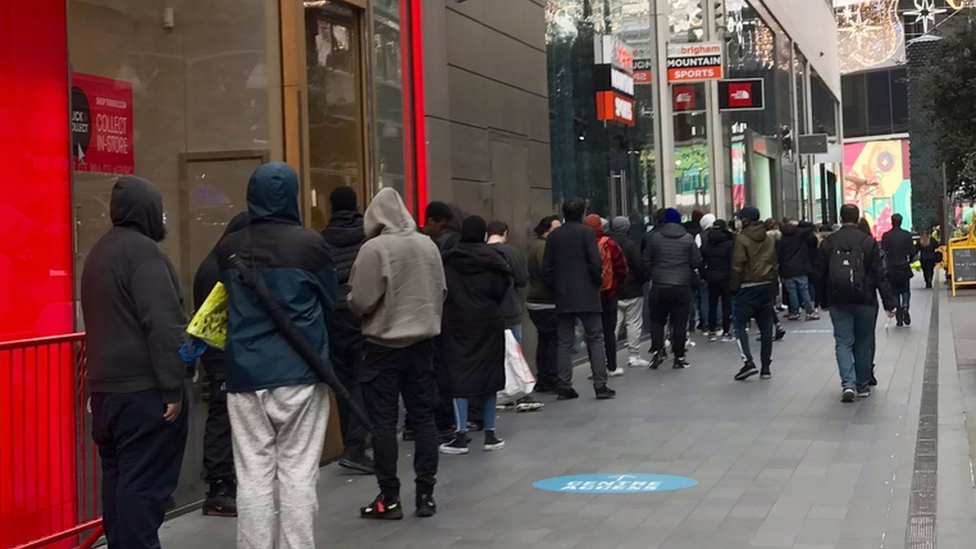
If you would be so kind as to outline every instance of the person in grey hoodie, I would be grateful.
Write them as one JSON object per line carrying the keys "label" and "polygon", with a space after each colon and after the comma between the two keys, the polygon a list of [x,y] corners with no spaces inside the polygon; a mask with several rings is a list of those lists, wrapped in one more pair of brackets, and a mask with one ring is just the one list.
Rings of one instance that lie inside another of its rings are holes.
{"label": "person in grey hoodie", "polygon": [[361,317],[365,355],[359,375],[368,414],[373,425],[374,466],[381,493],[368,505],[360,509],[362,518],[399,519],[404,516],[400,500],[400,481],[397,475],[397,424],[401,394],[415,435],[414,467],[416,474],[416,516],[429,517],[437,512],[433,494],[438,464],[438,439],[433,415],[438,396],[433,364],[435,349],[433,339],[440,334],[443,310],[447,289],[441,254],[432,240],[418,231],[399,194],[391,188],[384,188],[374,197],[365,214],[364,227],[367,240],[361,248],[352,268],[349,280],[348,306],[351,311]]}
{"label": "person in grey hoodie", "polygon": [[187,371],[179,355],[185,323],[180,289],[173,267],[157,243],[165,237],[162,195],[151,183],[136,177],[120,177],[111,191],[110,214],[113,226],[93,247],[85,262],[81,283],[81,303],[87,336],[86,382],[91,392],[92,435],[101,456],[103,523],[109,549],[147,549],[160,547],[158,530],[164,518],[166,502],[177,486],[187,437],[184,382]]}

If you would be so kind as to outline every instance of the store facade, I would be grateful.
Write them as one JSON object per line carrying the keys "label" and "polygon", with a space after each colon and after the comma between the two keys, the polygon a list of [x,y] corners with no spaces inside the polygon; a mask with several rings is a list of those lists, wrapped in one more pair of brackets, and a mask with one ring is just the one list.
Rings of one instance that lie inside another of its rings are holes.
{"label": "store facade", "polygon": [[[151,180],[162,192],[168,236],[160,245],[171,259],[187,297],[195,270],[235,214],[246,209],[246,186],[250,173],[264,161],[285,160],[299,172],[304,219],[309,227],[321,230],[329,216],[328,194],[339,185],[355,187],[364,205],[380,187],[396,187],[414,213],[426,200],[426,161],[419,29],[421,0],[174,0],[162,3],[133,0],[8,0],[0,4],[0,139],[7,165],[0,195],[0,343],[84,331],[76,293],[87,252],[111,225],[109,210],[111,188],[119,175],[132,174]],[[82,420],[82,410],[43,411],[9,409],[26,424],[0,428],[0,463],[25,485],[0,497],[0,546],[42,535],[62,522],[51,517],[70,513],[76,485],[42,481],[49,473],[31,465],[28,453],[55,446],[66,433],[47,426]],[[203,494],[201,463],[204,410],[202,384],[194,383],[191,398],[191,428],[177,504],[195,501]],[[0,382],[0,400],[14,407],[33,388],[47,381],[24,369]],[[48,399],[69,401],[73,385],[52,387]],[[71,476],[75,460],[66,454],[60,476]],[[327,454],[339,450],[339,436],[328,436]],[[44,488],[43,498],[29,493]]]}
{"label": "store facade", "polygon": [[[547,42],[548,46],[554,203],[577,194],[589,200],[592,209],[603,215],[627,215],[636,222],[658,207],[676,207],[687,216],[694,210],[709,211],[726,218],[746,203],[757,204],[765,216],[819,219],[823,196],[832,195],[819,184],[823,174],[837,173],[839,161],[839,77],[835,34],[813,32],[812,27],[836,29],[829,2],[787,2],[780,0],[726,0],[720,3],[701,0],[558,0],[549,4]],[[635,118],[633,126],[601,122],[592,115],[591,98],[594,81],[594,42],[607,35],[633,49],[635,61],[634,86]],[[765,98],[764,105],[731,112],[719,106],[723,104],[718,81],[757,79]],[[833,155],[802,156],[796,148],[797,137],[811,133],[829,133]]]}

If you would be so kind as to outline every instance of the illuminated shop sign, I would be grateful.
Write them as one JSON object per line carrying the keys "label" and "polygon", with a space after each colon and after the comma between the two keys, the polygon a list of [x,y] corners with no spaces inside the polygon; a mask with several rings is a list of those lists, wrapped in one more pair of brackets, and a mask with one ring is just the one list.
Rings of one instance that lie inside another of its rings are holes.
{"label": "illuminated shop sign", "polygon": [[720,111],[725,112],[729,111],[764,110],[764,79],[721,80],[718,85],[719,105]]}
{"label": "illuminated shop sign", "polygon": [[595,36],[594,59],[595,65],[610,65],[630,75],[634,73],[634,49],[626,44],[618,38],[614,36],[604,35]]}
{"label": "illuminated shop sign", "polygon": [[633,126],[635,121],[635,110],[633,98],[625,96],[615,91],[598,91],[596,94],[596,106],[597,120],[616,123],[629,126]]}
{"label": "illuminated shop sign", "polygon": [[594,67],[594,81],[595,89],[599,91],[615,91],[628,96],[633,97],[634,93],[634,77],[610,65],[598,65]]}
{"label": "illuminated shop sign", "polygon": [[692,82],[718,80],[723,77],[723,44],[719,42],[708,42],[704,43],[684,44],[672,44],[668,46],[667,59],[668,82]]}

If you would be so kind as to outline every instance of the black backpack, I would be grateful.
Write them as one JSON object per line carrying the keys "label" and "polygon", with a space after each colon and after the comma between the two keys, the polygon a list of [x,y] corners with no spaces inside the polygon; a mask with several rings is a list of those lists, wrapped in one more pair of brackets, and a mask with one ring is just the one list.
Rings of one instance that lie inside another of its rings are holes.
{"label": "black backpack", "polygon": [[836,248],[832,251],[828,265],[828,278],[827,283],[831,303],[859,303],[863,298],[865,290],[866,264],[863,240],[852,248]]}

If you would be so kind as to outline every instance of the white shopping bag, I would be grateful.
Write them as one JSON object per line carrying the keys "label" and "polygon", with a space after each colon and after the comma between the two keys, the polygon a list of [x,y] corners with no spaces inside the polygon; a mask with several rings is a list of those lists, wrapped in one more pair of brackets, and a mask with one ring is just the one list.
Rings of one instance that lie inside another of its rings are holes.
{"label": "white shopping bag", "polygon": [[511,403],[531,393],[534,389],[536,380],[522,352],[521,348],[513,334],[510,330],[505,330],[506,347],[505,358],[505,367],[506,381],[504,390],[498,392],[498,401],[502,404]]}

